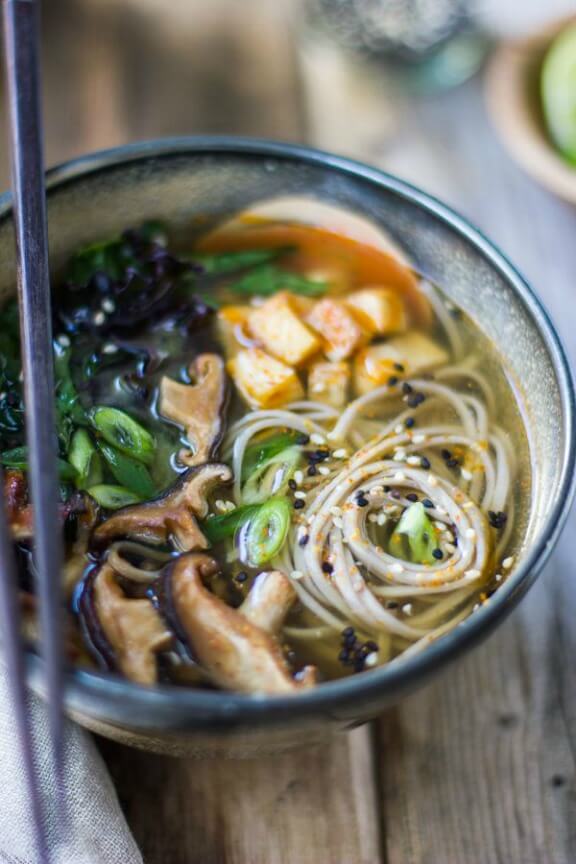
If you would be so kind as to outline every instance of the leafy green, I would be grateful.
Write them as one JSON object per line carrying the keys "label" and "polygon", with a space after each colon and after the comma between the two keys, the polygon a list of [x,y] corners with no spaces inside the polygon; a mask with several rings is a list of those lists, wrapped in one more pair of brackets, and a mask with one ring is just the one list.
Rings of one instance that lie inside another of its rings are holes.
{"label": "leafy green", "polygon": [[99,484],[102,480],[102,465],[95,446],[87,430],[83,428],[78,428],[74,433],[72,437],[68,453],[68,459],[77,471],[77,478],[76,483],[78,487],[82,489],[92,485]]}
{"label": "leafy green", "polygon": [[328,288],[326,281],[312,280],[273,265],[264,264],[251,270],[229,286],[229,290],[239,295],[249,295],[270,296],[281,290],[287,290],[297,294],[314,297],[324,294]]}
{"label": "leafy green", "polygon": [[406,508],[390,538],[389,546],[391,553],[398,557],[420,564],[432,564],[435,560],[432,552],[437,548],[437,533],[421,502],[415,502]]}
{"label": "leafy green", "polygon": [[246,268],[264,264],[274,260],[289,250],[285,247],[268,249],[252,250],[214,254],[195,254],[189,260],[194,264],[200,265],[206,275],[222,275],[234,272]]}
{"label": "leafy green", "polygon": [[82,406],[71,375],[70,367],[71,347],[64,348],[55,342],[54,353],[54,365],[56,408],[56,418],[59,437],[65,449],[68,449],[75,426],[87,424],[86,412]]}
{"label": "leafy green", "polygon": [[255,514],[259,508],[258,505],[242,505],[226,513],[214,515],[203,521],[202,526],[202,531],[210,542],[214,544],[220,542],[233,536],[239,527]]}
{"label": "leafy green", "polygon": [[291,431],[287,431],[271,435],[247,447],[245,451],[242,466],[242,482],[245,482],[252,473],[257,469],[266,464],[277,455],[287,448],[296,445],[298,438],[298,433]]}
{"label": "leafy green", "polygon": [[[0,460],[5,467],[16,469],[23,471],[28,471],[28,450],[26,446],[21,446],[4,451],[0,457]],[[76,468],[64,459],[58,458],[59,475],[61,480],[75,480],[77,476]]]}
{"label": "leafy green", "polygon": [[242,489],[242,498],[248,503],[260,503],[273,495],[277,495],[286,491],[289,482],[302,460],[302,449],[297,446],[291,446],[284,449],[264,462],[250,474]]}

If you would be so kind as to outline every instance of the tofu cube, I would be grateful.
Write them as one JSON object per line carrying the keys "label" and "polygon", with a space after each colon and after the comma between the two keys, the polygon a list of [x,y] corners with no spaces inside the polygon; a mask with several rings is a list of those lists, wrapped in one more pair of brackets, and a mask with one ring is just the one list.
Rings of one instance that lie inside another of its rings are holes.
{"label": "tofu cube", "polygon": [[361,326],[343,301],[327,298],[317,302],[305,321],[322,337],[324,352],[330,361],[344,361],[371,337]]}
{"label": "tofu cube", "polygon": [[370,346],[359,352],[355,359],[354,368],[354,384],[356,392],[361,395],[385,384],[390,376],[399,374],[394,364],[401,364],[406,374],[412,375],[429,370],[448,361],[449,356],[447,351],[424,334],[417,331],[412,331],[401,336],[395,337],[385,342]]}
{"label": "tofu cube", "polygon": [[308,379],[308,399],[322,402],[337,408],[343,408],[347,400],[351,374],[349,365],[345,362],[317,362],[310,367]]}
{"label": "tofu cube", "polygon": [[295,370],[258,348],[249,348],[238,352],[235,358],[229,361],[227,367],[238,389],[247,402],[254,408],[268,408],[277,407],[303,397],[303,388]]}
{"label": "tofu cube", "polygon": [[301,321],[293,299],[288,292],[280,292],[269,299],[262,305],[252,310],[249,319],[249,326],[252,334],[270,354],[291,366],[298,366],[304,363],[314,354],[318,352],[321,346],[319,338]]}
{"label": "tofu cube", "polygon": [[228,306],[218,311],[217,318],[217,324],[218,334],[227,358],[234,357],[241,348],[245,347],[250,338],[248,332],[248,319],[253,310],[250,306],[239,305],[237,306]]}
{"label": "tofu cube", "polygon": [[407,319],[405,305],[402,297],[397,291],[377,286],[356,291],[346,298],[346,304],[361,325],[373,335],[383,335],[406,331]]}

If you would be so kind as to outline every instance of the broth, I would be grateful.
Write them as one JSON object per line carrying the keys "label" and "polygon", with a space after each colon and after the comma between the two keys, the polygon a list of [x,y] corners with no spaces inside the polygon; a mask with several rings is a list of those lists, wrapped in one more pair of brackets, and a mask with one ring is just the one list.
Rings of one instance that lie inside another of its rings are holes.
{"label": "broth", "polygon": [[[518,397],[491,342],[435,288],[420,281],[384,237],[381,248],[324,227],[275,221],[244,213],[173,253],[164,227],[152,223],[76,253],[55,296],[55,351],[66,563],[64,585],[70,610],[69,654],[75,663],[100,665],[146,685],[165,680],[180,685],[275,693],[288,692],[408,657],[459,624],[488,599],[514,567],[529,515],[531,459]],[[20,560],[24,603],[34,610],[29,548],[31,543],[18,352],[12,304],[3,310],[0,440],[6,472],[5,490]],[[30,613],[27,632],[34,637],[34,619]]]}

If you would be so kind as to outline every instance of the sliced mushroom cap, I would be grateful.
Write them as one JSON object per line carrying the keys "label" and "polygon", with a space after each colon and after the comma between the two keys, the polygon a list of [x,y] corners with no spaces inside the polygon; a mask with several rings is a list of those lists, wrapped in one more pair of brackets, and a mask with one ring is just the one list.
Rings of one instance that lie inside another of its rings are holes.
{"label": "sliced mushroom cap", "polygon": [[[273,633],[253,622],[261,621],[269,626],[277,621],[270,611],[260,614],[258,599],[253,599],[243,611],[231,608],[204,587],[203,581],[218,570],[218,563],[208,555],[195,553],[182,556],[165,570],[161,580],[160,593],[164,613],[183,641],[188,645],[211,680],[220,687],[241,692],[277,694],[288,693],[313,685],[311,670],[306,670],[301,682],[293,679],[278,642]],[[279,581],[274,579],[274,591],[261,591],[267,607],[275,592],[279,590]],[[287,593],[284,586],[281,590],[283,607],[287,607]]]}
{"label": "sliced mushroom cap", "polygon": [[277,570],[258,574],[246,598],[238,611],[254,624],[272,635],[278,635],[286,617],[296,598],[296,592],[290,580],[283,572]]}
{"label": "sliced mushroom cap", "polygon": [[222,438],[227,394],[225,369],[223,360],[217,354],[201,354],[189,367],[189,374],[195,383],[185,384],[166,377],[162,378],[160,385],[159,404],[159,413],[164,417],[176,423],[185,429],[187,439],[192,449],[184,449],[180,451],[179,458],[185,465],[194,466],[207,462],[214,454]]}
{"label": "sliced mushroom cap", "polygon": [[83,573],[86,568],[87,562],[86,556],[88,551],[91,534],[98,519],[99,508],[94,500],[89,495],[83,495],[84,510],[78,513],[76,524],[76,537],[63,565],[63,587],[65,598],[70,598]]}
{"label": "sliced mushroom cap", "polygon": [[84,630],[96,656],[106,667],[119,671],[132,681],[143,684],[154,684],[157,679],[156,653],[170,648],[173,637],[149,599],[132,599],[127,597],[118,583],[114,569],[105,562],[98,571],[88,577],[80,600],[79,609]]}
{"label": "sliced mushroom cap", "polygon": [[96,529],[93,536],[97,543],[104,543],[120,537],[126,537],[157,545],[166,543],[172,540],[179,549],[185,552],[207,548],[208,544],[197,523],[196,517],[204,518],[208,511],[207,495],[214,486],[231,482],[232,473],[226,465],[218,463],[200,465],[190,469],[183,474],[172,489],[159,498],[141,504],[129,506],[119,510]]}

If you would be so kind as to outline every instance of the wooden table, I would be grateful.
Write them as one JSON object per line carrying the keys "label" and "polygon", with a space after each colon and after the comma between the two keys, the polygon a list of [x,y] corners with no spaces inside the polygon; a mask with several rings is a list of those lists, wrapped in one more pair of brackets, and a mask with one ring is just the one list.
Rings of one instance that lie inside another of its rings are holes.
{"label": "wooden table", "polygon": [[[428,686],[370,725],[315,751],[240,763],[179,761],[146,755],[107,743],[102,746],[129,822],[149,864],[572,864],[576,859],[576,592],[572,547],[576,523],[573,515],[549,568],[520,607],[489,641]],[[363,158],[408,178],[454,205],[498,241],[545,298],[571,354],[576,361],[576,212],[556,201],[526,178],[501,149],[485,114],[480,80],[441,96],[417,100],[389,92],[384,82],[377,101],[349,80],[344,86],[325,55],[313,49],[300,65],[288,25],[298,4],[282,0],[199,0],[162,5],[162,15],[155,14],[154,1],[52,0],[45,25],[46,108],[49,162],[138,138],[198,132],[231,132],[306,141]],[[342,106],[349,84],[354,93],[354,103]]]}

